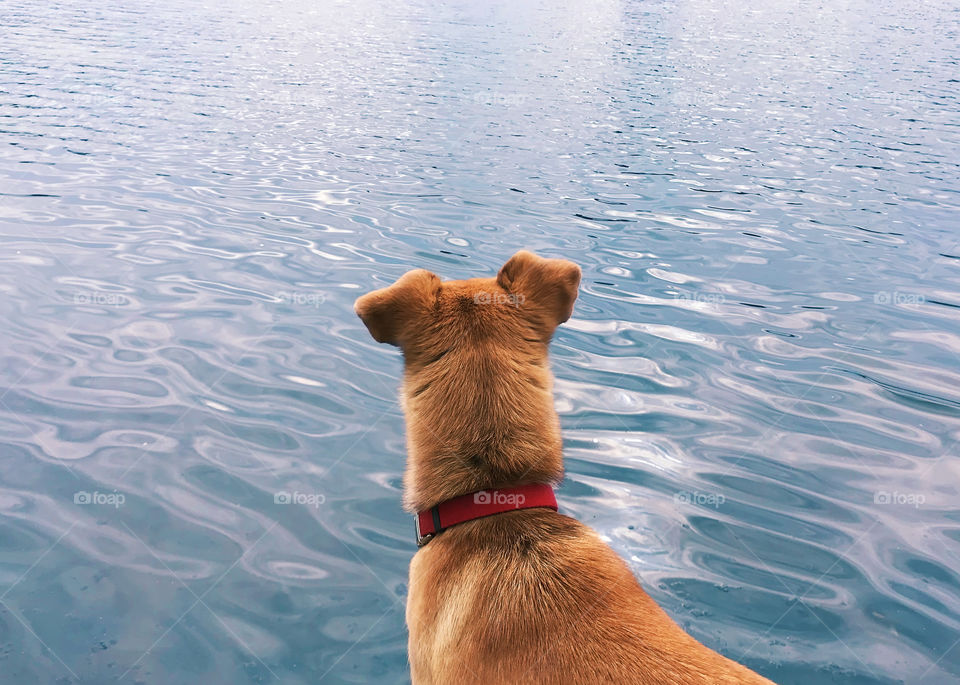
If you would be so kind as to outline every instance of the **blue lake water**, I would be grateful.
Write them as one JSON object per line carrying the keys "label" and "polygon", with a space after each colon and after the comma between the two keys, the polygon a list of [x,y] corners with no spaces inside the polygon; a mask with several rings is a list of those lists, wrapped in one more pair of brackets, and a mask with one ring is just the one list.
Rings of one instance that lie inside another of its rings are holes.
{"label": "blue lake water", "polygon": [[784,684],[960,683],[960,196],[959,9],[951,2],[640,2],[267,2],[230,3],[3,0],[0,17],[0,682],[7,683],[397,683],[408,681],[403,610],[413,524],[400,505],[404,421],[395,400],[402,360],[394,349],[374,343],[351,310],[355,297],[419,266],[451,279],[492,274],[518,247],[572,259],[585,270],[580,300],[551,347],[568,467],[560,508],[600,530],[677,622],[707,644]]}

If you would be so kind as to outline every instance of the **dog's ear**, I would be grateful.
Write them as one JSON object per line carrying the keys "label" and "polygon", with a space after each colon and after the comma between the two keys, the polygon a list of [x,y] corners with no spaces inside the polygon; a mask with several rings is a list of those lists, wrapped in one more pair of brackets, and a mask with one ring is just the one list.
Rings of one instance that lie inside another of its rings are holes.
{"label": "dog's ear", "polygon": [[425,311],[433,300],[440,283],[439,277],[429,271],[418,269],[406,273],[390,286],[366,294],[356,300],[354,310],[361,319],[374,339],[379,342],[402,346],[405,333]]}
{"label": "dog's ear", "polygon": [[500,270],[497,277],[497,283],[508,292],[518,298],[518,306],[535,314],[545,328],[548,335],[552,333],[556,326],[568,320],[571,315],[576,298],[581,277],[581,268],[572,262],[560,259],[544,259],[528,251],[522,250],[509,259]]}

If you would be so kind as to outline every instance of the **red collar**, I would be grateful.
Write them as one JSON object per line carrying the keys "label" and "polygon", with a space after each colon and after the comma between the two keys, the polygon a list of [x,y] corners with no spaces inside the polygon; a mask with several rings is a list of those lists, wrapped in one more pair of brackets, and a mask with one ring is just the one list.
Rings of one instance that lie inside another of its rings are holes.
{"label": "red collar", "polygon": [[482,490],[445,501],[429,509],[418,512],[415,516],[417,541],[420,548],[445,529],[464,522],[504,512],[523,509],[546,507],[557,511],[558,507],[552,487],[546,484],[529,484],[517,487],[491,490]]}

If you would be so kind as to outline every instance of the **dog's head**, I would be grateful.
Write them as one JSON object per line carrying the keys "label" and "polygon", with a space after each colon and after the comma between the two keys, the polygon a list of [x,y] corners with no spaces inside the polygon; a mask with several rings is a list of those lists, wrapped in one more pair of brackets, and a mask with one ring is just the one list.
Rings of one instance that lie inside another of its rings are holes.
{"label": "dog's head", "polygon": [[519,251],[503,266],[496,277],[443,282],[435,274],[421,269],[408,272],[390,286],[364,295],[355,302],[355,310],[375,340],[400,347],[408,358],[428,348],[440,338],[462,346],[485,341],[512,347],[524,341],[548,342],[555,328],[571,316],[582,272],[577,265],[566,260],[542,258],[528,251]]}
{"label": "dog's head", "polygon": [[414,509],[430,499],[424,489],[429,486],[438,497],[500,484],[515,483],[520,479],[557,480],[562,472],[561,442],[558,419],[552,403],[552,379],[547,361],[547,346],[557,326],[571,316],[581,276],[580,267],[566,260],[542,258],[524,250],[514,255],[494,277],[445,282],[426,270],[412,270],[388,287],[366,294],[356,301],[355,310],[375,340],[400,347],[404,355],[405,375],[401,397],[408,424],[408,505]]}

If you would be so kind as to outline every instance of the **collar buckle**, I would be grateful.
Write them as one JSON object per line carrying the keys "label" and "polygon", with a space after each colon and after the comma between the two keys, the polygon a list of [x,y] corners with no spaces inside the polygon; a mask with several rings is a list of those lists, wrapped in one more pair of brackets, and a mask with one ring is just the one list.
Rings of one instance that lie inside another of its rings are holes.
{"label": "collar buckle", "polygon": [[419,515],[415,514],[414,516],[416,537],[417,547],[422,547],[428,543],[435,535],[434,533],[421,534],[420,525],[420,520]]}

